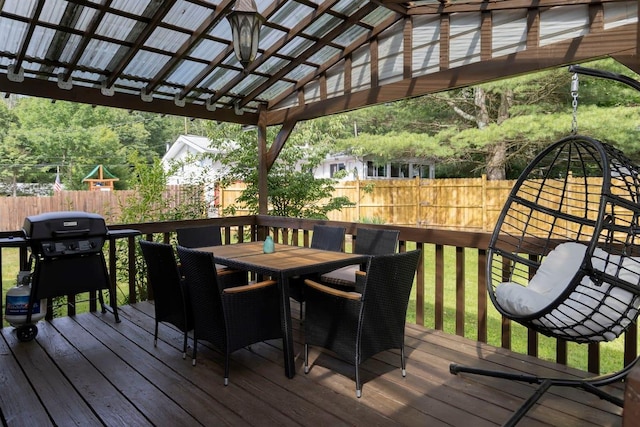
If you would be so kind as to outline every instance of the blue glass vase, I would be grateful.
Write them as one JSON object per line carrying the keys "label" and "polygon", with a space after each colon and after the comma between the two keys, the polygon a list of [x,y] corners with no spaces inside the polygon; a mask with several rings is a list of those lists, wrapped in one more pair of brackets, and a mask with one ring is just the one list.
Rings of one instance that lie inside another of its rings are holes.
{"label": "blue glass vase", "polygon": [[272,253],[275,251],[275,247],[274,242],[271,236],[267,236],[264,242],[263,248],[263,252],[266,253]]}

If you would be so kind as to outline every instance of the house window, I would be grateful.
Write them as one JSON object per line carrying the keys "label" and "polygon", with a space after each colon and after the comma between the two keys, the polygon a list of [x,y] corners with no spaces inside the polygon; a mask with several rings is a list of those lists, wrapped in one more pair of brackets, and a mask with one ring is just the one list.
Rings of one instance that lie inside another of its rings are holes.
{"label": "house window", "polygon": [[346,168],[345,164],[343,163],[333,163],[335,164],[330,164],[330,177],[332,177],[333,178],[335,174],[339,171],[345,170]]}
{"label": "house window", "polygon": [[377,164],[372,161],[367,161],[367,177],[386,177],[387,175],[387,165],[385,164]]}
{"label": "house window", "polygon": [[409,164],[405,164],[393,163],[391,165],[391,174],[390,176],[394,178],[405,178],[409,177]]}

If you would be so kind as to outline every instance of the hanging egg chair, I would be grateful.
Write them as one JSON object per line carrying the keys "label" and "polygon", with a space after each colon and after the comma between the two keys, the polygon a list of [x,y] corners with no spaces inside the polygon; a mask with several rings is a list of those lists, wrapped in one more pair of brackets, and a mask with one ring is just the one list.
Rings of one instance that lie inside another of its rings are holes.
{"label": "hanging egg chair", "polygon": [[[615,340],[636,320],[640,304],[640,167],[611,145],[586,136],[572,134],[546,148],[527,167],[516,182],[501,212],[489,244],[487,270],[487,286],[490,299],[501,315],[547,336],[579,343],[590,343]],[[550,386],[579,387],[622,407],[621,399],[598,388],[625,378],[637,359],[620,371],[609,375],[585,379],[545,378],[532,375],[486,370],[451,364],[450,371],[454,374],[463,372],[541,384],[537,391],[530,397],[505,425],[515,425]],[[593,71],[589,73],[610,79]]]}

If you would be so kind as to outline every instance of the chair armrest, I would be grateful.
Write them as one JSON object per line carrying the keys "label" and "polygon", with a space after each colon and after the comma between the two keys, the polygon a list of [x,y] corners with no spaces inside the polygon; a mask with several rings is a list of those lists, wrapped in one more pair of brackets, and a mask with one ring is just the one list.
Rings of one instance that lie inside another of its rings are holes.
{"label": "chair armrest", "polygon": [[[355,272],[356,276],[359,276],[366,277],[366,272],[361,270],[359,270]],[[356,278],[357,280],[357,277]]]}
{"label": "chair armrest", "polygon": [[354,300],[360,300],[362,295],[356,292],[347,292],[336,289],[322,284],[309,279],[306,279],[304,284],[319,291],[327,294],[347,299]]}
{"label": "chair armrest", "polygon": [[230,294],[244,292],[263,288],[274,285],[278,282],[271,280],[267,280],[263,281],[246,285],[237,286],[233,287],[225,288],[222,292],[225,294]]}
{"label": "chair armrest", "polygon": [[216,269],[218,277],[219,276],[221,276],[228,275],[236,273],[241,270],[234,270],[227,267],[222,267],[224,268],[218,268]]}

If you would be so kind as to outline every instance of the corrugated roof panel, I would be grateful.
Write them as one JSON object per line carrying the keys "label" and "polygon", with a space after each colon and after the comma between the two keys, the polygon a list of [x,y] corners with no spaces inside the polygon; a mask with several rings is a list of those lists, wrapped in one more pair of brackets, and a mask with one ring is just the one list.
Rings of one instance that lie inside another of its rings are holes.
{"label": "corrugated roof panel", "polygon": [[335,5],[331,9],[339,13],[344,14],[348,16],[352,15],[356,11],[365,5],[370,2],[366,0],[342,0]]}
{"label": "corrugated roof panel", "polygon": [[604,9],[604,28],[605,30],[628,24],[637,23],[638,17],[638,1],[625,1],[627,2],[606,3],[603,5]]}
{"label": "corrugated roof panel", "polygon": [[521,51],[526,49],[527,33],[527,10],[506,10],[504,11],[495,11],[492,15],[492,57],[496,57]]}
{"label": "corrugated roof panel", "polygon": [[270,74],[274,74],[278,71],[285,67],[285,66],[291,62],[282,58],[272,56],[259,66],[256,70],[257,73]]}
{"label": "corrugated roof panel", "polygon": [[65,0],[49,0],[44,3],[42,11],[39,17],[39,21],[45,22],[53,24],[59,24],[62,17],[69,2]]}
{"label": "corrugated roof panel", "polygon": [[231,28],[227,19],[222,19],[207,33],[215,38],[232,41]]}
{"label": "corrugated roof panel", "polygon": [[293,88],[295,84],[291,83],[280,80],[273,85],[272,85],[264,91],[264,92],[260,95],[266,99],[273,99],[278,96],[283,92],[287,91]]}
{"label": "corrugated roof panel", "polygon": [[26,56],[31,57],[45,57],[50,45],[52,40],[56,33],[55,29],[51,29],[40,26],[35,26],[33,34],[30,40],[29,45],[26,52]]}
{"label": "corrugated roof panel", "polygon": [[393,11],[384,7],[377,7],[374,11],[370,13],[362,19],[362,22],[372,26],[373,28],[389,17],[395,14]]}
{"label": "corrugated roof panel", "polygon": [[450,22],[450,51],[449,58],[450,66],[455,67],[480,61],[481,43],[481,18],[479,14],[473,13],[456,13],[451,15]]}
{"label": "corrugated roof panel", "polygon": [[3,36],[4,42],[2,45],[2,50],[16,55],[20,49],[22,40],[28,28],[28,24],[2,17],[0,17],[0,32]]}
{"label": "corrugated roof panel", "polygon": [[[134,15],[141,16],[149,4],[151,0],[138,0],[134,1],[128,0],[114,0],[110,6],[115,9],[130,13]],[[101,0],[94,0],[95,3],[101,3]]]}
{"label": "corrugated roof panel", "polygon": [[217,91],[224,86],[236,76],[238,73],[228,69],[222,68],[216,68],[212,73],[208,75],[198,87],[204,88],[210,90]]}
{"label": "corrugated roof panel", "polygon": [[344,21],[337,17],[330,15],[325,14],[321,16],[304,30],[304,33],[311,36],[321,38],[334,28],[339,25]]}
{"label": "corrugated roof panel", "polygon": [[297,91],[290,95],[278,104],[278,109],[290,108],[299,105],[298,98],[298,93]]}
{"label": "corrugated roof panel", "polygon": [[276,23],[279,25],[289,28],[293,27],[312,13],[313,13],[314,9],[310,7],[294,1],[290,1],[285,3],[268,21]]}
{"label": "corrugated roof panel", "polygon": [[332,67],[327,71],[326,75],[327,97],[334,97],[339,96],[344,94],[345,72],[344,66],[345,64],[344,59],[337,64]]}
{"label": "corrugated roof panel", "polygon": [[103,36],[120,40],[125,40],[128,34],[129,34],[136,23],[135,20],[109,13],[106,13],[96,30],[96,34],[103,35]]}
{"label": "corrugated roof panel", "polygon": [[333,41],[333,43],[340,45],[344,47],[349,45],[356,39],[360,36],[369,32],[366,28],[359,26],[352,26],[342,33],[337,37]]}
{"label": "corrugated roof panel", "polygon": [[301,80],[308,75],[315,72],[317,68],[303,64],[299,64],[298,66],[288,73],[285,77],[290,80],[295,80],[293,81]]}
{"label": "corrugated roof panel", "polygon": [[33,10],[38,0],[7,0],[3,2],[2,11],[24,17],[30,17]]}
{"label": "corrugated roof panel", "polygon": [[202,39],[198,45],[190,52],[190,57],[206,60],[210,60],[216,57],[226,49],[228,45],[221,43],[216,42],[212,40],[206,39]]}
{"label": "corrugated roof panel", "polygon": [[232,88],[231,92],[240,94],[247,95],[267,80],[266,77],[250,74],[240,81],[237,85]]}
{"label": "corrugated roof panel", "polygon": [[298,36],[289,41],[286,45],[282,47],[279,51],[280,54],[293,57],[296,57],[314,44],[314,42],[308,39]]}
{"label": "corrugated roof panel", "polygon": [[97,11],[96,9],[89,7],[83,7],[78,18],[73,24],[74,29],[82,31],[86,31],[92,20]]}
{"label": "corrugated roof panel", "polygon": [[206,66],[205,64],[199,63],[192,61],[186,60],[181,62],[179,66],[175,68],[173,72],[166,78],[168,82],[180,85],[186,85],[192,80],[194,76],[198,75]]}
{"label": "corrugated roof panel", "polygon": [[163,22],[180,27],[193,30],[200,26],[203,21],[208,18],[211,13],[213,13],[213,9],[202,6],[182,0],[178,0],[174,5],[169,13],[164,17]]}
{"label": "corrugated roof panel", "polygon": [[74,35],[69,35],[65,45],[59,58],[61,62],[68,63],[71,59],[76,49],[82,38],[80,35]]}
{"label": "corrugated roof panel", "polygon": [[287,33],[274,28],[270,27],[263,26],[261,30],[260,35],[259,49],[266,50],[270,48],[279,40],[287,34]]}
{"label": "corrugated roof panel", "polygon": [[[109,64],[120,47],[121,45],[95,39],[90,40],[79,61],[79,65],[88,67],[93,69],[102,70],[106,69]],[[65,55],[70,57],[74,49],[65,49]],[[74,47],[79,41],[79,37],[73,43]]]}
{"label": "corrugated roof panel", "polygon": [[589,9],[588,5],[571,6],[553,7],[540,13],[540,46],[543,46],[588,34],[589,24]]}
{"label": "corrugated roof panel", "polygon": [[387,82],[402,79],[404,66],[404,40],[402,28],[402,23],[398,23],[383,32],[378,39],[378,75],[381,82]]}
{"label": "corrugated roof panel", "polygon": [[171,57],[143,50],[140,50],[124,70],[124,74],[146,78],[150,78],[158,73],[160,70]]}
{"label": "corrugated roof panel", "polygon": [[144,45],[150,47],[168,51],[177,51],[189,37],[190,35],[161,27],[156,27],[151,36],[146,41]]}
{"label": "corrugated roof panel", "polygon": [[[74,82],[80,82],[84,81],[91,82],[99,81],[100,80],[102,76],[98,73],[83,71],[75,70],[72,74],[72,79]],[[87,83],[88,86],[91,83]]]}
{"label": "corrugated roof panel", "polygon": [[413,17],[412,61],[412,71],[414,77],[438,71],[440,63],[440,19],[438,15],[430,16],[417,16]]}
{"label": "corrugated roof panel", "polygon": [[329,59],[340,54],[342,50],[329,46],[325,46],[318,51],[309,58],[307,62],[315,64],[321,65]]}
{"label": "corrugated roof panel", "polygon": [[139,94],[140,89],[144,88],[148,84],[143,81],[130,79],[126,78],[121,78],[117,80],[116,85],[122,88],[128,88],[132,89],[134,94]]}
{"label": "corrugated roof panel", "polygon": [[357,91],[367,89],[371,87],[371,63],[370,46],[367,44],[355,51],[352,56],[352,69],[351,73],[352,83],[352,91]]}
{"label": "corrugated roof panel", "polygon": [[310,103],[315,102],[320,100],[320,87],[318,81],[313,81],[304,86],[304,97],[305,103]]}

